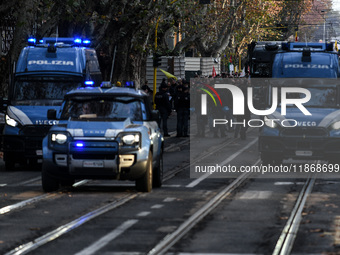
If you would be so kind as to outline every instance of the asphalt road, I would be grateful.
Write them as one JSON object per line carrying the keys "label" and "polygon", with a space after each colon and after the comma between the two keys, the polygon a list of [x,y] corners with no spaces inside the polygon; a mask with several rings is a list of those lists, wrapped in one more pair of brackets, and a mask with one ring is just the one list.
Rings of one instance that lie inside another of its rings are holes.
{"label": "asphalt road", "polygon": [[[260,175],[251,175],[240,179],[240,183],[234,186],[235,178],[213,178],[209,175],[201,175],[199,179],[190,178],[190,158],[195,160],[197,165],[205,156],[212,162],[218,162],[222,158],[225,164],[240,167],[260,164],[257,148],[258,129],[249,130],[246,140],[235,139],[230,132],[226,138],[206,137],[203,141],[191,135],[189,144],[189,138],[175,138],[175,114],[168,123],[173,135],[165,140],[164,166],[166,179],[163,186],[148,193],[138,193],[132,182],[88,180],[80,182],[75,187],[46,194],[42,192],[39,168],[20,166],[14,171],[8,172],[1,168],[0,195],[0,254],[102,254],[106,255],[123,254],[272,254],[278,245],[280,238],[306,182],[307,178],[265,178]],[[339,205],[340,181],[336,179],[321,179],[315,178],[315,182],[302,207],[296,237],[291,248],[291,254],[340,254],[340,210]],[[208,151],[199,146],[203,143],[208,146]],[[195,155],[190,155],[190,151],[195,151]]]}

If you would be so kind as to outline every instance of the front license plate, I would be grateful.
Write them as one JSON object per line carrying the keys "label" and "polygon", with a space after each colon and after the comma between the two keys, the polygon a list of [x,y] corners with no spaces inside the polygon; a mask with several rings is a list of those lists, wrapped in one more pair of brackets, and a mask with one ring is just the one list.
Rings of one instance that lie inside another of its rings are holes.
{"label": "front license plate", "polygon": [[83,167],[99,168],[103,168],[104,166],[103,161],[84,161],[83,163]]}
{"label": "front license plate", "polygon": [[295,152],[296,156],[307,156],[305,157],[309,156],[312,156],[313,152],[312,154],[312,151],[297,151]]}

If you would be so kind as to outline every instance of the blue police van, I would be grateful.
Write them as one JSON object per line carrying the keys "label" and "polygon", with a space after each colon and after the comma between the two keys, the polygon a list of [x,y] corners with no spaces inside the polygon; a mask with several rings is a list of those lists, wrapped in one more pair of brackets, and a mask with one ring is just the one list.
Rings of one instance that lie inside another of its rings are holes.
{"label": "blue police van", "polygon": [[276,110],[263,118],[265,125],[261,128],[259,139],[259,150],[261,154],[261,158],[264,163],[275,164],[281,163],[285,159],[294,159],[303,160],[315,159],[331,161],[337,161],[340,155],[340,95],[338,78],[340,73],[338,55],[332,43],[282,43],[273,56],[271,64],[271,78],[266,85],[267,91],[265,100],[268,108],[272,106],[274,94],[272,89],[276,88],[279,94]]}
{"label": "blue police van", "polygon": [[0,106],[5,116],[5,123],[2,134],[1,141],[6,170],[10,170],[14,168],[16,163],[36,162],[42,160],[42,140],[55,121],[48,120],[46,116],[47,110],[53,108],[58,109],[62,101],[65,94],[72,89],[82,86],[86,80],[90,80],[99,85],[101,81],[101,74],[97,57],[95,50],[89,47],[90,41],[77,38],[44,38],[37,44],[35,38],[29,38],[29,43],[27,47],[23,48],[17,62],[16,66],[9,89],[7,98],[3,98]]}

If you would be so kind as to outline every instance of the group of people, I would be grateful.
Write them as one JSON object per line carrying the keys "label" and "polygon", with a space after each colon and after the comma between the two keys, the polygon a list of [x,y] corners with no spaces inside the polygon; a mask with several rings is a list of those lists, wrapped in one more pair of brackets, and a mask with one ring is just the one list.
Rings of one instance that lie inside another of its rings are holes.
{"label": "group of people", "polygon": [[[244,125],[238,124],[232,126],[230,123],[247,123],[250,118],[250,113],[247,106],[245,104],[245,114],[233,116],[232,114],[233,110],[233,96],[226,90],[221,91],[220,95],[222,95],[223,107],[214,107],[214,104],[212,100],[208,100],[208,108],[210,112],[206,115],[201,115],[199,112],[201,108],[201,102],[200,98],[202,93],[206,93],[200,88],[205,86],[194,83],[190,85],[190,83],[182,78],[177,80],[171,79],[166,80],[164,77],[159,87],[159,91],[155,95],[154,102],[160,114],[159,125],[162,129],[165,137],[169,136],[167,121],[173,110],[177,112],[177,137],[188,137],[190,112],[190,90],[195,94],[191,95],[195,102],[191,102],[196,110],[197,126],[197,137],[205,137],[205,131],[207,126],[213,134],[213,137],[226,137],[228,132],[234,132],[234,137],[237,138],[246,139],[247,124]],[[246,93],[247,79],[237,79],[238,81],[234,83],[241,88],[244,93]],[[228,120],[228,125],[212,125],[213,119],[224,119]],[[152,91],[146,83],[141,89],[150,94],[152,99]],[[207,80],[203,82],[209,84],[212,80],[212,78],[207,78]],[[232,79],[240,77],[234,76]],[[219,99],[215,98],[216,102]]]}
{"label": "group of people", "polygon": [[[168,132],[168,127],[167,123],[168,117],[172,114],[173,110],[177,112],[177,137],[188,137],[189,127],[190,103],[189,82],[183,79],[176,80],[172,79],[167,80],[164,78],[161,83],[159,87],[159,91],[155,95],[154,101],[157,109],[160,113],[159,126],[162,127],[164,137],[170,136]],[[152,92],[147,83],[140,88],[147,93],[152,94]]]}

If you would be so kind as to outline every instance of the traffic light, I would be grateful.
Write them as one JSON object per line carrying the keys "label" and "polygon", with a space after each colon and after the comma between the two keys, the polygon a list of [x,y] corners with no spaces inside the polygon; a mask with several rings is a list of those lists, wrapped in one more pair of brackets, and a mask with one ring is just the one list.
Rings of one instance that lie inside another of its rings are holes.
{"label": "traffic light", "polygon": [[153,55],[153,66],[156,67],[160,66],[161,64],[161,55],[160,55],[156,53]]}

